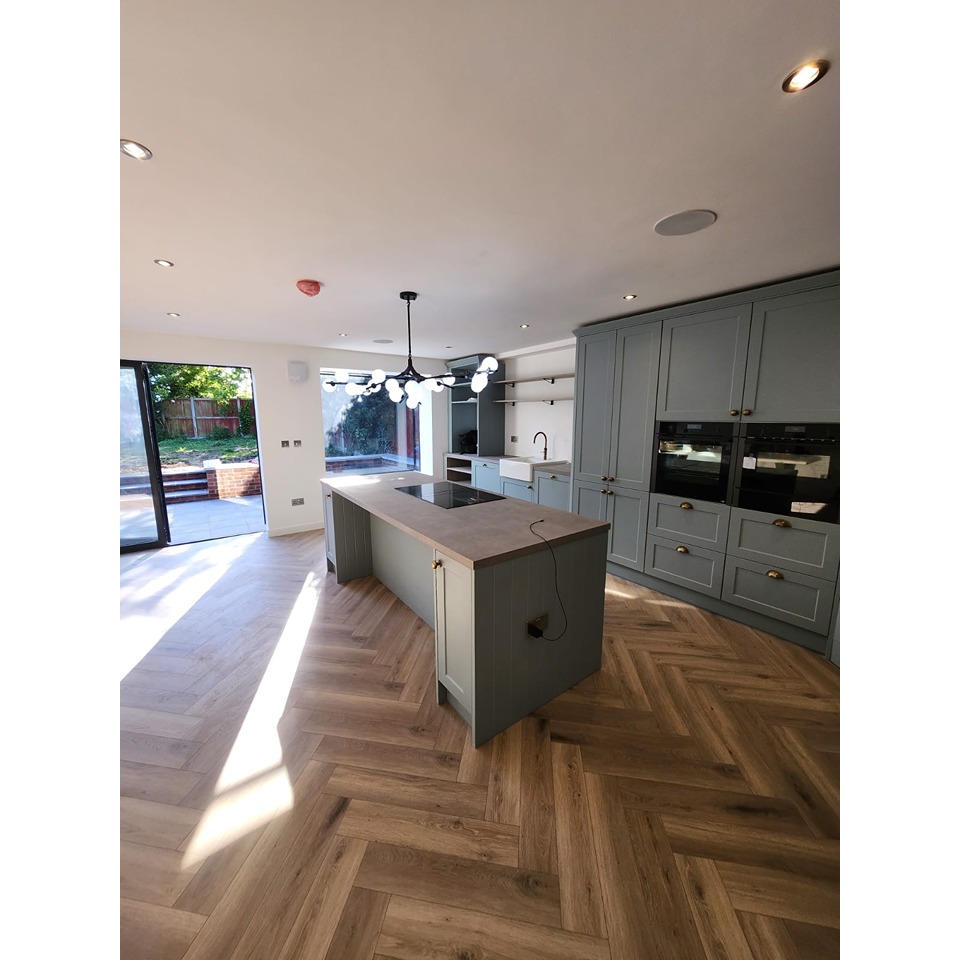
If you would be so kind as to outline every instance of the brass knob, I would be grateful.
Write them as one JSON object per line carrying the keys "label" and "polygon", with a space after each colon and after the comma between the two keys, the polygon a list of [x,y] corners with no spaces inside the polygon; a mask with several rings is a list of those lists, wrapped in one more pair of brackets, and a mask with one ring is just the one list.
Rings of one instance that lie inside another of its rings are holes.
{"label": "brass knob", "polygon": [[528,484],[526,488],[532,490],[533,488],[533,486]]}
{"label": "brass knob", "polygon": [[331,494],[327,494],[326,496],[328,499],[332,498],[332,496]]}
{"label": "brass knob", "polygon": [[779,580],[784,579],[783,574],[775,570],[770,570],[765,574],[770,578]]}
{"label": "brass knob", "polygon": [[556,479],[557,477],[557,475],[551,475],[550,474],[549,479]]}
{"label": "brass knob", "polygon": [[689,549],[682,545],[676,547],[676,552],[683,554],[689,553]]}
{"label": "brass knob", "polygon": [[441,565],[442,565],[440,560],[433,560],[432,562],[431,560],[431,565],[434,570],[441,567]]}
{"label": "brass knob", "polygon": [[737,409],[731,409],[729,412],[731,416],[735,416],[739,415],[740,411]]}
{"label": "brass knob", "polygon": [[746,408],[742,410],[742,415],[745,416],[749,416],[752,414],[752,410]]}
{"label": "brass knob", "polygon": [[783,518],[778,518],[773,521],[773,525],[777,526],[781,528],[791,528],[791,523],[787,520]]}
{"label": "brass knob", "polygon": [[680,508],[685,510],[689,510],[693,509],[693,505],[690,503],[685,501],[680,503]]}

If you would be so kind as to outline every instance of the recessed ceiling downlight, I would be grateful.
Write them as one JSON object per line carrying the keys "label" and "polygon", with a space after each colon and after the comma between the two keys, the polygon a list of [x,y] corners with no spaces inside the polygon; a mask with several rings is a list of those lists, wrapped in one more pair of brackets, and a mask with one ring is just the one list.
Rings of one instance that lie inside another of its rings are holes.
{"label": "recessed ceiling downlight", "polygon": [[174,263],[171,261],[163,259],[155,259],[154,263],[163,267],[173,267]]}
{"label": "recessed ceiling downlight", "polygon": [[374,339],[372,342],[379,344],[392,344],[394,341],[391,339],[381,338],[379,339]]}
{"label": "recessed ceiling downlight", "polygon": [[637,295],[633,294],[627,294],[622,297],[625,301],[629,301],[635,299]]}
{"label": "recessed ceiling downlight", "polygon": [[824,76],[829,68],[829,62],[825,60],[816,60],[803,64],[792,71],[784,80],[782,84],[783,91],[788,93],[799,92],[810,87]]}
{"label": "recessed ceiling downlight", "polygon": [[696,209],[681,212],[667,217],[656,223],[654,229],[658,234],[666,236],[676,236],[690,234],[706,228],[713,224],[717,218],[717,214],[710,210]]}
{"label": "recessed ceiling downlight", "polygon": [[137,160],[150,160],[153,155],[151,150],[142,144],[131,140],[120,139],[120,150],[124,155]]}
{"label": "recessed ceiling downlight", "polygon": [[175,318],[180,317],[180,313],[176,312],[167,312],[167,316],[173,318]]}

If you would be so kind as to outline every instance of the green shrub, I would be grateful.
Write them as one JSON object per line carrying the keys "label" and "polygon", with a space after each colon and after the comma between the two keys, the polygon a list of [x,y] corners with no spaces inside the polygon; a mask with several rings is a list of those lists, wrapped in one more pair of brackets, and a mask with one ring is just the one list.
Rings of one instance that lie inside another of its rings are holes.
{"label": "green shrub", "polygon": [[214,427],[209,436],[214,440],[220,440],[229,439],[233,436],[233,432],[227,427],[220,425]]}

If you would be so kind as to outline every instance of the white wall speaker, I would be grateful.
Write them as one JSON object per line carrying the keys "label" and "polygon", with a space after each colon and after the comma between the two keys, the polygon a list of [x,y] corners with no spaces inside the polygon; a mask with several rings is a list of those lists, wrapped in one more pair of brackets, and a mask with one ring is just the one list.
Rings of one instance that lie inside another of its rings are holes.
{"label": "white wall speaker", "polygon": [[308,376],[308,367],[306,362],[300,361],[289,361],[287,366],[288,368],[288,379],[292,382],[302,382],[307,380]]}

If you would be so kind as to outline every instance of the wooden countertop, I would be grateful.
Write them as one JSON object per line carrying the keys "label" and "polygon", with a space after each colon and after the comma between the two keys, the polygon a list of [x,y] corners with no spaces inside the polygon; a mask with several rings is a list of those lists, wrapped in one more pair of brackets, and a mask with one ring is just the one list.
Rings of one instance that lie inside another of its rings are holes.
{"label": "wooden countertop", "polygon": [[[610,528],[608,523],[513,498],[446,509],[398,491],[396,487],[444,481],[443,477],[411,472],[400,474],[375,474],[325,478],[321,481],[327,492],[332,490],[363,509],[471,568],[492,565],[502,560],[545,549],[544,539],[554,545],[591,536]],[[530,524],[539,519],[545,522],[535,524],[531,532]]]}

